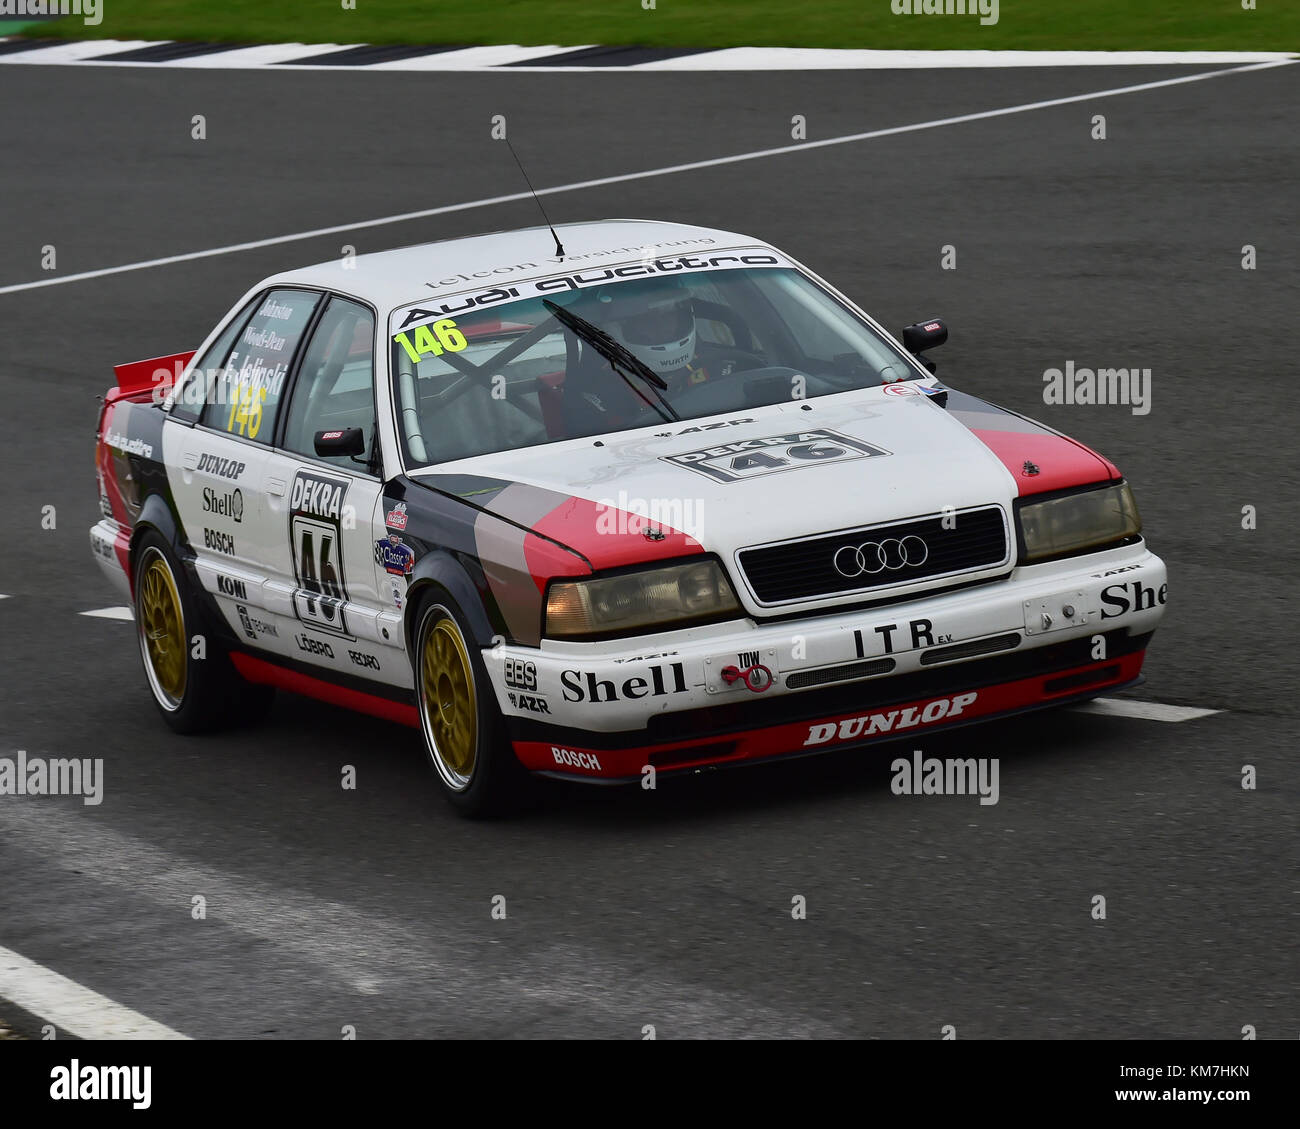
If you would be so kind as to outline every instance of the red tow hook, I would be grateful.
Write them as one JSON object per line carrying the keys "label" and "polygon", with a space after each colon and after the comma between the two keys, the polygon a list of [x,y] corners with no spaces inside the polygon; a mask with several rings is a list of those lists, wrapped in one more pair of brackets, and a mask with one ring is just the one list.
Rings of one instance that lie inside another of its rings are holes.
{"label": "red tow hook", "polygon": [[723,668],[720,672],[721,678],[729,684],[733,684],[737,681],[743,681],[747,689],[756,693],[762,693],[771,687],[774,681],[774,676],[769,668],[761,664],[754,664],[742,670],[733,664]]}

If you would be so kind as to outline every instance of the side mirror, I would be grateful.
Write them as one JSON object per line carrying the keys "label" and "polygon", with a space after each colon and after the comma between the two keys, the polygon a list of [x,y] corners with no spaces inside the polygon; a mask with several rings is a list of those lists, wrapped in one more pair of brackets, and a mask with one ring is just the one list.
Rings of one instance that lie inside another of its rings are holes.
{"label": "side mirror", "polygon": [[365,438],[362,428],[347,428],[347,429],[316,432],[314,438],[315,454],[326,457],[343,456],[359,456],[365,452]]}
{"label": "side mirror", "polygon": [[948,335],[947,327],[941,319],[934,318],[915,323],[904,328],[902,337],[905,348],[919,360],[930,372],[934,372],[936,367],[933,362],[921,356],[923,351],[939,346],[946,342]]}

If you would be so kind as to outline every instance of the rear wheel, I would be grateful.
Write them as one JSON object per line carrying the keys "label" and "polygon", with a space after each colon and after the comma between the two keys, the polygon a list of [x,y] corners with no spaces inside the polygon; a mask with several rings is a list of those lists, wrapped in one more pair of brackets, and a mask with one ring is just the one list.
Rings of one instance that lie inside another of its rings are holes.
{"label": "rear wheel", "polygon": [[234,680],[227,656],[214,639],[200,639],[198,613],[178,562],[161,535],[151,531],[144,535],[135,551],[135,617],[139,644],[146,677],[156,704],[165,722],[176,732],[192,733],[214,728],[227,703]]}
{"label": "rear wheel", "polygon": [[510,747],[481,655],[467,637],[459,609],[446,593],[439,591],[428,596],[418,610],[414,643],[414,670],[418,710],[426,751],[445,797],[460,813],[473,817],[483,817],[512,810],[523,796],[528,777]]}

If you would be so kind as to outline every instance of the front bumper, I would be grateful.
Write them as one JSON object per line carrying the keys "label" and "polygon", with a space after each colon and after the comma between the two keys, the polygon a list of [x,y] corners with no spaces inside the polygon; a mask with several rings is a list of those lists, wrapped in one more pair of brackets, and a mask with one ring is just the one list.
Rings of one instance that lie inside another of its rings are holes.
{"label": "front bumper", "polygon": [[775,622],[736,621],[631,640],[577,644],[545,640],[540,649],[500,646],[483,653],[518,759],[530,770],[609,781],[638,777],[646,764],[668,770],[820,751],[991,718],[1089,696],[1137,681],[1148,641],[1163,615],[1167,595],[1166,566],[1141,543],[1069,560],[1019,568],[1004,580],[906,602]]}

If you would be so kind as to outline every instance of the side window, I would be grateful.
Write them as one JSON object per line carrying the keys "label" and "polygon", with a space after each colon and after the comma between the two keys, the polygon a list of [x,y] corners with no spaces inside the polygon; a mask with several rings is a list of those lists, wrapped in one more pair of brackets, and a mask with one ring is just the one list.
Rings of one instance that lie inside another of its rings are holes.
{"label": "side window", "polygon": [[196,364],[191,375],[173,404],[171,416],[189,423],[198,420],[207,396],[207,390],[211,385],[216,374],[223,366],[236,338],[257,303],[256,299],[244,307],[230,322]]}
{"label": "side window", "polygon": [[369,460],[374,439],[375,411],[373,368],[374,316],[368,308],[339,297],[332,297],[310,340],[291,396],[283,445],[286,450],[357,472],[361,465],[350,456],[317,456],[314,441],[317,432],[361,428],[366,445],[362,461]]}
{"label": "side window", "polygon": [[299,341],[320,298],[318,293],[284,289],[271,291],[257,302],[252,315],[236,338],[233,348],[216,378],[203,413],[202,424],[222,432],[268,444],[273,437],[276,414],[290,364]]}

